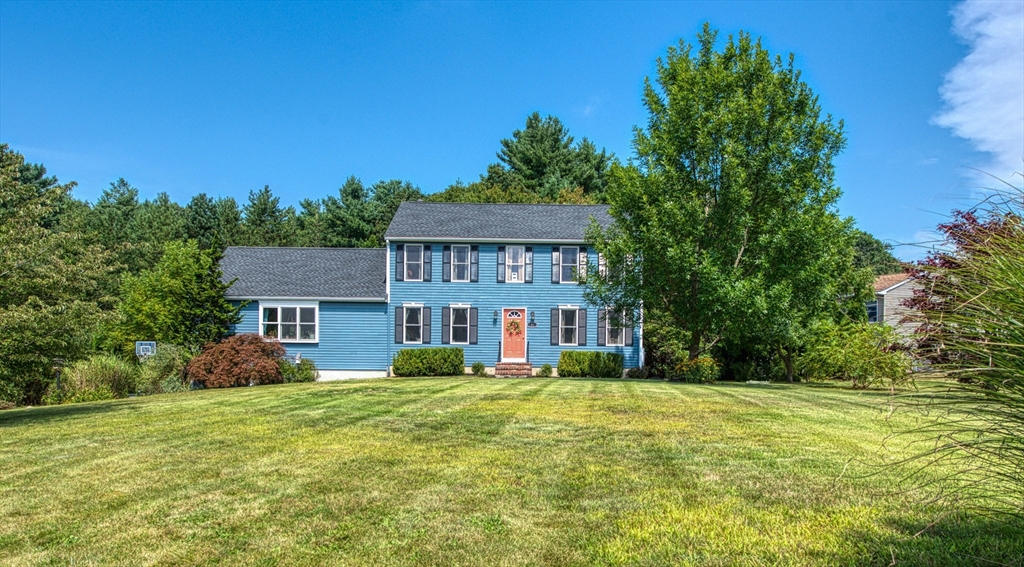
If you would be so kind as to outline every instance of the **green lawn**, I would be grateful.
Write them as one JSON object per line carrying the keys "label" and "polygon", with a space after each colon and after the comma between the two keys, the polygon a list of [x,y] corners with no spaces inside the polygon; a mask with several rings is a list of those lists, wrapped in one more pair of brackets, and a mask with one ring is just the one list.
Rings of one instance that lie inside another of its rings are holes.
{"label": "green lawn", "polygon": [[204,391],[127,400],[0,412],[0,565],[208,564],[251,565],[456,565],[875,564],[879,565],[1024,564],[1024,532],[965,513],[950,513],[920,504],[923,494],[895,492],[895,473],[867,465],[899,454],[881,446],[891,427],[911,426],[919,416],[900,412],[887,421],[887,394],[804,386],[724,384],[708,386],[639,381],[438,378],[389,379]]}

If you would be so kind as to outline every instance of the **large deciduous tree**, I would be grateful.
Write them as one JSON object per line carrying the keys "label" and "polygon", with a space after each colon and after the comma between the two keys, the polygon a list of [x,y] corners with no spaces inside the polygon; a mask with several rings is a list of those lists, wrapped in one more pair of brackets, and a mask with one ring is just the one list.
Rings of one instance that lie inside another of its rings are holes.
{"label": "large deciduous tree", "polygon": [[729,38],[719,51],[715,48],[717,33],[705,25],[695,46],[682,42],[657,63],[657,77],[646,82],[644,100],[650,116],[646,128],[635,131],[635,159],[628,164],[612,164],[607,194],[615,224],[605,232],[594,224],[588,234],[606,263],[606,276],[588,278],[590,300],[639,313],[640,305],[663,312],[671,324],[685,331],[688,357],[693,359],[726,336],[760,337],[776,348],[793,348],[800,326],[823,311],[834,313],[840,297],[854,304],[864,297],[866,276],[851,271],[850,223],[839,218],[834,208],[841,191],[834,185],[833,158],[845,147],[842,124],[822,116],[818,101],[789,58],[774,57],[746,32]]}
{"label": "large deciduous tree", "polygon": [[862,230],[854,229],[855,266],[859,268],[868,268],[876,275],[890,274],[902,271],[907,267],[892,254],[893,245],[882,241]]}
{"label": "large deciduous tree", "polygon": [[152,340],[197,348],[228,336],[230,326],[239,322],[239,307],[225,300],[225,292],[229,286],[221,281],[221,272],[214,252],[201,250],[195,241],[185,241],[170,241],[165,244],[160,260],[152,269],[144,270],[136,275],[126,275],[121,287],[121,300],[117,308],[119,318],[105,340],[111,348],[130,351],[135,341]]}
{"label": "large deciduous tree", "polygon": [[[91,331],[104,317],[104,307],[108,307],[112,299],[105,296],[112,270],[112,257],[98,246],[86,244],[80,233],[59,229],[52,220],[61,203],[66,201],[74,183],[60,185],[54,177],[45,177],[45,169],[38,165],[25,168],[24,157],[4,144],[0,146],[0,399],[16,403],[38,403],[52,376],[52,358],[75,360],[89,350]],[[21,172],[27,172],[28,183],[22,183]]]}

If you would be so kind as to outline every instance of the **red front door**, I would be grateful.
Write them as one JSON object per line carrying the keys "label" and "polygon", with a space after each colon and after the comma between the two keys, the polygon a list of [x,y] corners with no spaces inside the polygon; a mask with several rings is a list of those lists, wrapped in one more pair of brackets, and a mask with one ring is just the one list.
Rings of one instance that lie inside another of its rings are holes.
{"label": "red front door", "polygon": [[518,360],[525,361],[526,357],[526,332],[525,309],[504,309],[502,320],[503,329],[502,342],[502,359],[506,361],[509,360]]}

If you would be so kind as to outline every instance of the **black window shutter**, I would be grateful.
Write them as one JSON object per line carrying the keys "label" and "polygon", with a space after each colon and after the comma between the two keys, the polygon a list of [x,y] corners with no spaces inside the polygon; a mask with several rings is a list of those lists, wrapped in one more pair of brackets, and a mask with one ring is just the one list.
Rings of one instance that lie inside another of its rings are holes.
{"label": "black window shutter", "polygon": [[524,272],[525,270],[524,281],[526,283],[533,283],[533,247],[527,246],[525,250]]}
{"label": "black window shutter", "polygon": [[471,246],[470,257],[470,282],[478,282],[479,262],[479,246],[473,245],[475,246]]}
{"label": "black window shutter", "polygon": [[451,315],[449,307],[442,307],[442,325],[441,344],[450,344],[450,320]]}
{"label": "black window shutter", "polygon": [[497,246],[497,283],[505,283],[505,246]]}
{"label": "black window shutter", "polygon": [[625,334],[624,346],[633,346],[633,326],[631,313],[627,313],[625,316],[624,328],[623,331]]}
{"label": "black window shutter", "polygon": [[560,248],[556,246],[552,246],[552,261],[551,282],[556,284],[560,282]]}
{"label": "black window shutter", "polygon": [[404,340],[404,311],[403,307],[395,307],[395,344],[403,344]]}
{"label": "black window shutter", "polygon": [[430,282],[432,277],[432,260],[431,245],[423,245],[423,282]]}
{"label": "black window shutter", "polygon": [[559,309],[555,308],[551,310],[550,340],[550,345],[559,345]]}
{"label": "black window shutter", "polygon": [[478,340],[478,308],[470,308],[469,313],[469,344],[477,344]]}
{"label": "black window shutter", "polygon": [[578,346],[586,346],[587,342],[586,332],[587,328],[587,309],[580,309],[577,311],[578,333],[577,341]]}
{"label": "black window shutter", "polygon": [[607,313],[607,309],[598,309],[597,346],[606,346],[606,335]]}
{"label": "black window shutter", "polygon": [[443,246],[442,265],[442,281],[447,282],[451,281],[451,269],[452,253],[450,244]]}
{"label": "black window shutter", "polygon": [[395,281],[404,281],[404,244],[396,244],[396,264]]}
{"label": "black window shutter", "polygon": [[422,344],[431,344],[431,307],[422,307]]}

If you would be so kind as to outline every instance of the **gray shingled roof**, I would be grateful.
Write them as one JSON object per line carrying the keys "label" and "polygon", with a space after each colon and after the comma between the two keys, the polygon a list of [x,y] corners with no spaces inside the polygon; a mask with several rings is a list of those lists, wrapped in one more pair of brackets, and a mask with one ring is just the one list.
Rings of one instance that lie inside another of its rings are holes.
{"label": "gray shingled roof", "polygon": [[225,283],[237,278],[226,295],[232,298],[286,297],[291,298],[385,298],[385,277],[387,272],[385,249],[253,247],[228,247],[220,261]]}
{"label": "gray shingled roof", "polygon": [[503,204],[410,202],[401,203],[385,235],[388,240],[422,239],[491,239],[545,241],[582,241],[591,216],[606,227],[613,223],[606,205]]}

